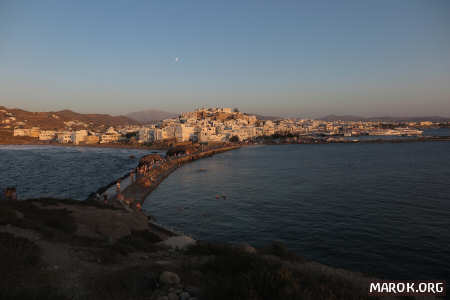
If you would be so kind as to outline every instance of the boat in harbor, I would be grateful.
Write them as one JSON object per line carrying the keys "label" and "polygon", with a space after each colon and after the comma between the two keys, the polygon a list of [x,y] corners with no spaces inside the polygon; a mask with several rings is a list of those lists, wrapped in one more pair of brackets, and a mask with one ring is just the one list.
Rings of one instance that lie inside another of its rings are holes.
{"label": "boat in harbor", "polygon": [[423,131],[414,128],[404,127],[398,127],[400,128],[388,129],[379,129],[369,132],[369,135],[374,136],[415,136],[422,135]]}

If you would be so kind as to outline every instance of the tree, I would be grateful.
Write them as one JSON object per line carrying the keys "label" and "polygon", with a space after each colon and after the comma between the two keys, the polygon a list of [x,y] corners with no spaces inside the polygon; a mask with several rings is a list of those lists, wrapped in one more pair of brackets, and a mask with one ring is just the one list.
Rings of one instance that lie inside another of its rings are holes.
{"label": "tree", "polygon": [[276,132],[278,133],[274,133],[272,136],[273,139],[278,139],[282,137],[280,133]]}
{"label": "tree", "polygon": [[239,142],[239,137],[235,135],[230,138],[230,142],[236,143]]}
{"label": "tree", "polygon": [[127,139],[129,139],[133,137],[137,137],[138,136],[138,132],[137,131],[135,132],[130,132],[125,135]]}
{"label": "tree", "polygon": [[234,108],[233,111],[234,112],[238,113],[239,112],[240,112],[238,108]]}

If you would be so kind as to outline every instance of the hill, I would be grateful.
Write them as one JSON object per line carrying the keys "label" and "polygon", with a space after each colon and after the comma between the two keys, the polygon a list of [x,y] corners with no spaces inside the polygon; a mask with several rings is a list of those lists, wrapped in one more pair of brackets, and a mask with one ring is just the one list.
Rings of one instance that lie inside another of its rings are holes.
{"label": "hill", "polygon": [[10,125],[22,125],[27,128],[32,127],[39,127],[42,129],[63,129],[67,127],[75,127],[93,128],[115,126],[133,125],[138,123],[138,122],[124,116],[113,116],[105,114],[83,114],[74,112],[70,110],[65,110],[53,112],[31,112],[17,108],[11,109],[0,106],[0,110],[4,110],[9,114],[15,117],[14,123]]}
{"label": "hill", "polygon": [[156,121],[158,121],[171,118],[178,116],[177,114],[159,110],[149,109],[147,110],[146,110],[135,112],[130,113],[126,115],[127,117],[136,121],[140,123],[150,123]]}
{"label": "hill", "polygon": [[351,115],[336,115],[332,114],[318,119],[328,121],[339,121],[337,120],[346,121],[351,121],[368,120],[364,117]]}

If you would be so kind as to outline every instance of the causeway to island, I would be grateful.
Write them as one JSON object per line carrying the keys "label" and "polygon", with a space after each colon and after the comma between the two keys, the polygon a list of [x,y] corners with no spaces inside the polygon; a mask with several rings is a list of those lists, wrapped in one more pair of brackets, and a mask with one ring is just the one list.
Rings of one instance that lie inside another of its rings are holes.
{"label": "causeway to island", "polygon": [[240,145],[227,144],[219,145],[203,145],[197,144],[191,145],[187,144],[185,145],[179,145],[168,149],[165,155],[158,153],[154,153],[146,155],[141,158],[137,167],[128,174],[112,183],[108,187],[100,189],[93,197],[98,201],[102,201],[115,207],[122,208],[128,210],[135,210],[140,211],[145,200],[152,191],[167,177],[177,169],[187,163],[214,155],[220,153],[240,148]]}

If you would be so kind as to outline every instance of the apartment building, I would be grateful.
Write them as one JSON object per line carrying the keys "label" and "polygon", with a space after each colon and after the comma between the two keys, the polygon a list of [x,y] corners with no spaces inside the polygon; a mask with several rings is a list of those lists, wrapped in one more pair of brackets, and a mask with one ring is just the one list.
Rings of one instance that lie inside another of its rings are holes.
{"label": "apartment building", "polygon": [[56,131],[50,130],[42,130],[39,135],[39,140],[42,141],[50,141],[55,139],[56,137]]}
{"label": "apartment building", "polygon": [[72,143],[72,132],[70,131],[66,131],[64,132],[60,132],[56,134],[58,143],[64,144],[68,143]]}
{"label": "apartment building", "polygon": [[180,124],[175,127],[175,138],[176,138],[178,142],[183,142],[192,140],[196,138],[194,132],[194,127],[187,126],[183,124]]}
{"label": "apartment building", "polygon": [[77,145],[81,143],[85,142],[88,135],[88,131],[86,130],[77,130],[79,131],[74,131],[72,134],[72,142]]}

